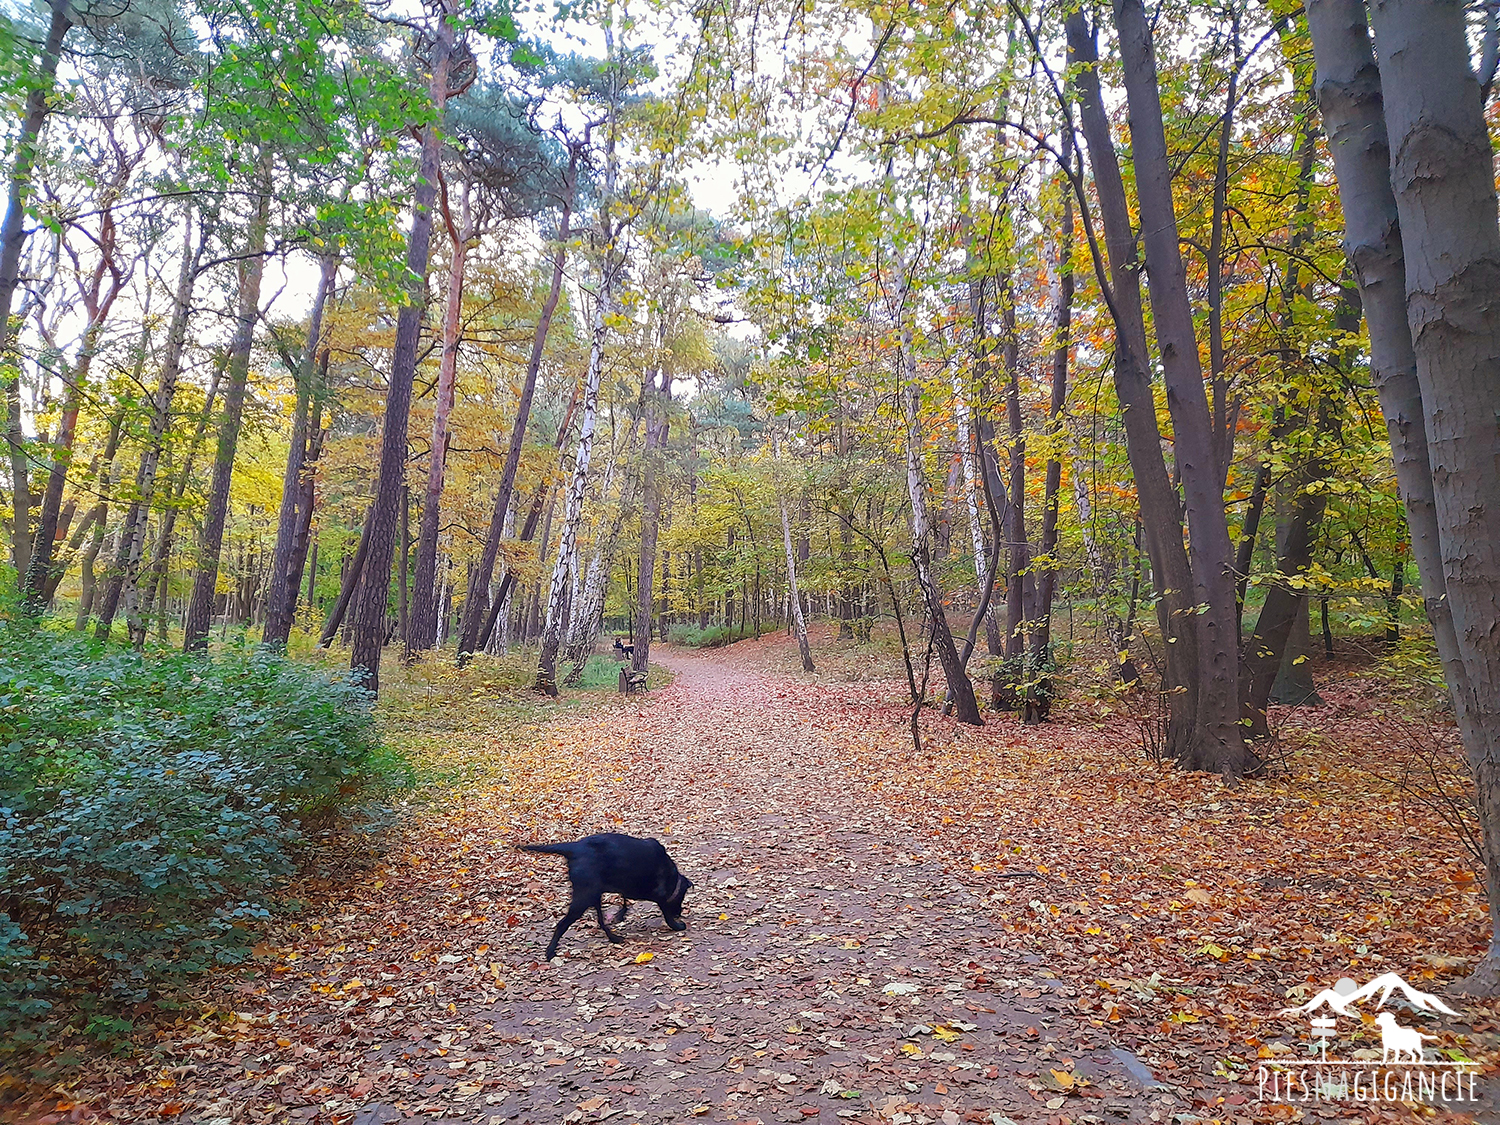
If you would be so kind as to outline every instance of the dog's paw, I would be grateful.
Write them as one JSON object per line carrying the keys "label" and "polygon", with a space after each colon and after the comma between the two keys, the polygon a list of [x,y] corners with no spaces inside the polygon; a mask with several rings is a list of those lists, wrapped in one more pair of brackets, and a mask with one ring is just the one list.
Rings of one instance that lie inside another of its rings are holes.
{"label": "dog's paw", "polygon": [[674,922],[669,920],[668,924],[670,929],[679,932],[684,931],[688,928],[686,923],[680,920]]}
{"label": "dog's paw", "polygon": [[611,933],[607,935],[610,942],[617,945],[622,943],[626,940],[619,935]]}

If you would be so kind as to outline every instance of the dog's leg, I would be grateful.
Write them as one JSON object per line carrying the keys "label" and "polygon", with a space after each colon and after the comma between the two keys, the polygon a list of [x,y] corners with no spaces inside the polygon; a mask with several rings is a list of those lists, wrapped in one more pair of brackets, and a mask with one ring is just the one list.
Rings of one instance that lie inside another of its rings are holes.
{"label": "dog's leg", "polygon": [[629,906],[629,900],[622,895],[621,898],[621,905],[618,911],[611,920],[612,924],[617,925],[621,924],[625,920]]}
{"label": "dog's leg", "polygon": [[602,898],[595,902],[594,907],[599,926],[612,944],[619,944],[623,942],[623,938],[611,930],[602,909]]}
{"label": "dog's leg", "polygon": [[586,913],[588,905],[575,902],[571,903],[567,912],[557,925],[546,951],[544,959],[549,961],[557,955],[557,949],[561,938],[569,927]]}
{"label": "dog's leg", "polygon": [[662,904],[658,903],[664,919],[671,930],[680,932],[687,930],[687,925],[679,916],[675,918],[668,914],[666,907]]}

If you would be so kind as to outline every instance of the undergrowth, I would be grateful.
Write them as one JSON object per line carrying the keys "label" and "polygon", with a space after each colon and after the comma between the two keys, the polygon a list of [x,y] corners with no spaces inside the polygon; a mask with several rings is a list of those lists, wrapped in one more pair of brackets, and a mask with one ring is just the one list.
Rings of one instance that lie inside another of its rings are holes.
{"label": "undergrowth", "polygon": [[131,1029],[131,1013],[169,1004],[172,987],[207,969],[244,960],[258,928],[276,908],[276,894],[297,869],[310,832],[363,817],[371,803],[406,782],[406,770],[377,740],[367,693],[344,678],[249,644],[226,647],[213,655],[145,654],[74,635],[0,624],[0,1037],[9,1053],[33,1048],[66,1031],[80,1031],[108,1043]]}

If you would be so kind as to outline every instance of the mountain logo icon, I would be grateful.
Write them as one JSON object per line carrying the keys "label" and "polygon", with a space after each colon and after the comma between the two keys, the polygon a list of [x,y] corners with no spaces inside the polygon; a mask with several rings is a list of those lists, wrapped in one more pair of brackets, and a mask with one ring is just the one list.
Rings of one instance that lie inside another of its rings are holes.
{"label": "mountain logo icon", "polygon": [[1357,1004],[1378,997],[1375,1008],[1384,1008],[1389,1002],[1404,1003],[1417,1011],[1453,1015],[1459,1015],[1435,996],[1414,988],[1395,972],[1380,975],[1361,987],[1349,978],[1342,979],[1331,988],[1324,989],[1303,1005],[1282,1010],[1281,1015],[1314,1014],[1325,1007],[1347,1017],[1358,1018]]}

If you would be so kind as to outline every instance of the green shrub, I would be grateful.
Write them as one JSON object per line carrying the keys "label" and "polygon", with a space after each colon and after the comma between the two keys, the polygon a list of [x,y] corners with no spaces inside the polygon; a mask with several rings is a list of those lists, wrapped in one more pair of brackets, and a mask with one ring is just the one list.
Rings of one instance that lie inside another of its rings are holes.
{"label": "green shrub", "polygon": [[258,647],[237,646],[215,656],[149,656],[87,640],[0,626],[0,1033],[19,1034],[45,1010],[49,996],[83,984],[106,998],[141,1001],[159,985],[244,956],[257,923],[268,915],[275,891],[295,869],[307,822],[325,822],[394,776],[381,763],[366,692],[341,678]]}
{"label": "green shrub", "polygon": [[669,633],[670,643],[697,648],[712,648],[721,647],[754,635],[753,630],[745,627],[733,627],[721,625],[712,625],[702,628],[688,623],[671,627]]}

